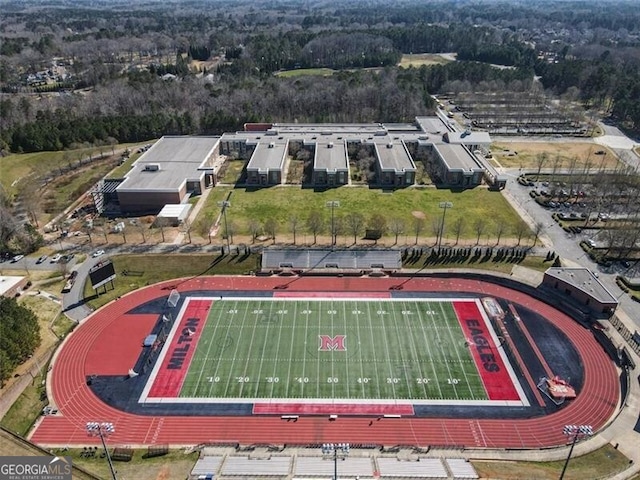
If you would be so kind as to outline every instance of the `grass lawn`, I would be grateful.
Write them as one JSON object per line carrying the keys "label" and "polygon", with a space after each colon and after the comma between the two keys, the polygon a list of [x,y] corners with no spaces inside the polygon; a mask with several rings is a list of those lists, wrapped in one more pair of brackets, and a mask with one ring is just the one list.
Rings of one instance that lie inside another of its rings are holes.
{"label": "grass lawn", "polygon": [[[558,479],[565,461],[544,462],[480,461],[472,460],[473,465],[481,478],[498,478],[502,480],[522,480],[526,479],[545,480],[553,480]],[[608,478],[628,467],[629,460],[617,450],[610,445],[606,445],[598,450],[584,456],[571,459],[564,478],[568,480],[577,480],[601,478]]]}
{"label": "grass lawn", "polygon": [[399,66],[403,68],[414,67],[419,67],[423,65],[429,66],[432,65],[442,65],[453,61],[441,55],[429,53],[420,53],[418,54],[403,54],[400,62]]}
{"label": "grass lawn", "polygon": [[238,159],[232,160],[228,159],[224,166],[224,174],[220,182],[224,184],[235,184],[241,179],[243,171],[247,163],[247,160]]}
{"label": "grass lawn", "polygon": [[[363,187],[344,187],[323,191],[287,186],[280,186],[249,191],[244,189],[216,188],[211,191],[200,215],[216,219],[220,211],[217,202],[225,200],[229,191],[233,191],[230,200],[231,206],[227,211],[228,221],[234,223],[238,236],[245,235],[250,237],[248,226],[252,220],[263,223],[268,219],[273,219],[279,224],[275,239],[283,242],[283,237],[290,236],[290,219],[294,216],[299,219],[298,241],[309,244],[314,240],[306,227],[306,221],[311,211],[318,211],[325,219],[323,233],[327,235],[331,218],[331,210],[325,207],[327,201],[339,200],[341,206],[335,210],[335,222],[354,212],[358,212],[367,220],[375,213],[380,213],[385,217],[389,226],[397,219],[404,223],[404,233],[399,236],[399,243],[407,242],[413,244],[415,237],[416,212],[421,212],[425,218],[420,237],[421,243],[426,238],[435,238],[433,224],[441,221],[443,210],[439,208],[439,202],[452,202],[454,206],[446,211],[446,231],[459,219],[463,219],[463,228],[460,239],[476,239],[473,226],[478,218],[485,222],[485,228],[481,240],[492,236],[497,226],[503,223],[506,232],[511,232],[522,220],[499,192],[491,192],[486,189],[478,188],[461,192],[431,188],[408,188],[391,192]],[[351,245],[354,237],[345,230],[338,242]],[[379,244],[392,245],[395,240],[395,236],[390,231]],[[502,241],[505,245],[510,234],[505,233]],[[445,231],[445,241],[454,234]]]}
{"label": "grass lawn", "polygon": [[[114,462],[114,467],[117,472],[117,478],[122,479],[151,480],[164,479],[180,479],[187,478],[198,458],[198,452],[185,454],[182,450],[171,450],[167,455],[151,458],[142,458],[147,450],[135,450],[132,460],[128,462]],[[99,447],[97,455],[92,458],[85,458],[81,456],[82,449],[54,450],[57,455],[72,457],[72,463],[101,478],[106,479],[111,478],[110,472],[106,458],[99,458],[103,448]]]}
{"label": "grass lawn", "polygon": [[[92,307],[97,308],[126,293],[151,284],[171,279],[194,276],[202,274],[210,275],[219,274],[235,275],[246,274],[259,268],[257,255],[241,256],[227,255],[217,262],[218,254],[158,255],[148,254],[150,255],[122,255],[112,257],[117,277],[114,282],[115,288],[104,293],[103,287],[99,289],[100,295],[96,297],[88,279],[84,289],[84,296]],[[122,275],[123,270],[128,270],[128,275]]]}
{"label": "grass lawn", "polygon": [[308,68],[304,69],[298,69],[276,72],[275,75],[279,77],[292,77],[313,75],[314,76],[330,76],[334,74],[335,70],[328,68]]}
{"label": "grass lawn", "polygon": [[44,390],[42,383],[45,379],[45,375],[39,375],[32,379],[30,383],[1,420],[0,425],[9,430],[22,436],[26,436],[32,426],[42,410],[47,403],[46,399],[41,400],[41,394]]}
{"label": "grass lawn", "polygon": [[[536,159],[539,154],[546,153],[548,158],[542,169],[551,169],[557,157],[562,161],[557,168],[569,168],[572,158],[577,158],[576,167],[582,167],[589,161],[592,169],[603,167],[609,169],[614,169],[619,162],[615,153],[606,147],[590,143],[530,142],[507,142],[503,143],[492,143],[491,148],[495,164],[507,168],[524,168],[528,170],[537,170],[537,164]],[[595,151],[604,151],[607,155],[596,155]]]}
{"label": "grass lawn", "polygon": [[[80,159],[87,158],[90,154],[95,157],[99,155],[101,151],[106,155],[110,155],[112,150],[111,146],[100,147],[96,147],[74,150],[50,152],[41,152],[22,154],[14,154],[4,157],[0,157],[0,171],[2,171],[2,176],[0,180],[4,188],[12,195],[16,193],[17,181],[32,175],[45,176],[49,173],[61,168],[68,166],[69,162],[76,163]],[[137,144],[119,144],[113,146],[114,150],[119,150],[125,148],[134,148]]]}

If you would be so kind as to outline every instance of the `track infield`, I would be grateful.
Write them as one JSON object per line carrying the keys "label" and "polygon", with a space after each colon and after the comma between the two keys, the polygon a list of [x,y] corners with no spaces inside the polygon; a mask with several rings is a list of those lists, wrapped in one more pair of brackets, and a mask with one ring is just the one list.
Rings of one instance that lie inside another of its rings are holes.
{"label": "track infield", "polygon": [[[344,441],[354,444],[531,448],[565,444],[562,425],[591,423],[596,431],[607,423],[617,409],[621,391],[614,365],[590,331],[550,305],[518,290],[473,277],[445,275],[401,281],[392,278],[274,277],[203,277],[153,285],[125,296],[99,310],[70,335],[56,355],[49,380],[49,395],[59,414],[41,418],[30,439],[42,445],[85,445],[97,442],[85,434],[86,421],[111,421],[117,428],[109,442],[127,445],[191,445],[200,443],[301,444]],[[556,374],[569,379],[578,397],[557,406],[535,388],[540,378]],[[181,301],[172,309],[166,307],[170,291],[180,290]],[[152,332],[160,338],[152,346],[142,347],[143,339]],[[176,347],[191,346],[176,355]]]}

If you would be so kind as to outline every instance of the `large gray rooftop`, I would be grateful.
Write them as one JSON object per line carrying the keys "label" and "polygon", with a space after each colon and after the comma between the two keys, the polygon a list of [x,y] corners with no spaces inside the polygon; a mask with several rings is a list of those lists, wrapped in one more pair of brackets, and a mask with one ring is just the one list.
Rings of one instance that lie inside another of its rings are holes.
{"label": "large gray rooftop", "polygon": [[409,171],[417,169],[405,145],[402,141],[394,140],[389,141],[387,138],[387,141],[378,141],[374,143],[377,156],[382,170],[393,170],[397,172]]}
{"label": "large gray rooftop", "polygon": [[447,165],[450,170],[457,170],[472,171],[476,170],[481,171],[484,169],[478,164],[478,162],[472,153],[462,145],[455,145],[443,143],[439,144],[435,144],[434,147],[440,157]]}
{"label": "large gray rooftop", "polygon": [[219,137],[182,137],[163,137],[158,141],[134,163],[131,170],[127,173],[124,181],[117,187],[117,191],[174,191],[180,189],[187,179],[199,179],[204,173],[202,169],[206,161],[214,154]]}
{"label": "large gray rooftop", "polygon": [[317,141],[315,151],[314,169],[317,170],[335,171],[348,169],[348,161],[346,143],[344,140],[333,139],[330,141]]}
{"label": "large gray rooftop", "polygon": [[583,268],[551,267],[544,273],[547,275],[570,284],[590,295],[601,303],[618,303],[616,297],[612,294],[609,291],[589,269]]}
{"label": "large gray rooftop", "polygon": [[255,149],[247,165],[247,170],[257,170],[265,173],[269,170],[274,170],[281,169],[284,164],[285,157],[287,150],[287,140],[280,140],[276,138],[265,138],[264,140],[260,140]]}

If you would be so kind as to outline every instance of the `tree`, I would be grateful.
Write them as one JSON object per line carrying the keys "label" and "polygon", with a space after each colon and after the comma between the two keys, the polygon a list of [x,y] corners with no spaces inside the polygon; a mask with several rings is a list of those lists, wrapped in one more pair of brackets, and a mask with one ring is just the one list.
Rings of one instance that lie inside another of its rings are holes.
{"label": "tree", "polygon": [[519,246],[521,243],[522,237],[527,233],[529,229],[528,227],[524,222],[520,221],[515,225],[514,229],[514,233],[516,237],[518,242],[517,245]]}
{"label": "tree", "polygon": [[395,235],[395,238],[394,245],[397,245],[398,241],[398,236],[403,233],[404,233],[405,229],[405,224],[404,220],[396,217],[394,217],[393,219],[392,217],[390,224],[390,228],[391,232]]}
{"label": "tree", "polygon": [[417,246],[420,233],[424,230],[425,220],[424,216],[416,216],[415,215],[413,224],[415,236],[415,240],[414,244]]}
{"label": "tree", "polygon": [[254,243],[256,238],[259,234],[261,230],[261,224],[257,221],[253,219],[249,221],[248,228],[250,234],[252,239],[252,243]]}
{"label": "tree", "polygon": [[506,229],[506,225],[504,221],[501,219],[497,219],[497,222],[495,226],[495,233],[497,238],[496,241],[496,245],[499,245],[501,238],[504,233]]}
{"label": "tree", "polygon": [[299,228],[300,218],[296,215],[294,214],[290,216],[289,221],[289,226],[290,226],[293,237],[293,244],[296,245],[296,235]]}
{"label": "tree", "polygon": [[307,227],[310,233],[313,235],[314,239],[313,243],[316,244],[317,242],[317,235],[322,231],[324,224],[322,215],[319,211],[315,210],[309,213],[307,220]]}
{"label": "tree", "polygon": [[168,219],[165,217],[157,217],[155,221],[156,226],[160,229],[162,239],[162,243],[165,243],[165,234],[164,229],[168,224]]}
{"label": "tree", "polygon": [[15,298],[0,297],[0,387],[8,380],[16,367],[29,358],[40,343],[41,339],[37,317],[31,310],[18,304]]}
{"label": "tree", "polygon": [[538,239],[540,235],[544,229],[544,224],[541,222],[536,222],[535,226],[534,227],[534,240],[533,247],[535,247]]}
{"label": "tree", "polygon": [[482,217],[478,217],[474,223],[473,227],[475,232],[477,236],[476,240],[476,244],[477,246],[480,242],[480,238],[481,236],[484,232],[486,228],[486,220]]}
{"label": "tree", "polygon": [[356,245],[357,243],[357,237],[362,233],[362,229],[364,225],[364,219],[362,215],[358,212],[352,212],[346,215],[346,224],[348,231],[353,237],[353,244]]}
{"label": "tree", "polygon": [[459,242],[459,239],[464,229],[465,225],[464,217],[459,217],[453,222],[452,227],[452,229],[456,237],[456,243],[455,241],[456,246]]}
{"label": "tree", "polygon": [[368,226],[371,230],[375,232],[376,234],[375,244],[377,244],[378,239],[382,237],[386,233],[387,229],[387,220],[382,214],[378,213],[373,213],[369,219]]}
{"label": "tree", "polygon": [[536,181],[540,181],[540,176],[541,170],[546,162],[547,162],[548,157],[546,152],[542,152],[537,155],[536,158],[537,173],[536,174]]}
{"label": "tree", "polygon": [[269,217],[264,223],[264,230],[267,235],[272,238],[272,241],[275,245],[276,239],[276,235],[278,227],[278,223],[276,219],[272,217]]}

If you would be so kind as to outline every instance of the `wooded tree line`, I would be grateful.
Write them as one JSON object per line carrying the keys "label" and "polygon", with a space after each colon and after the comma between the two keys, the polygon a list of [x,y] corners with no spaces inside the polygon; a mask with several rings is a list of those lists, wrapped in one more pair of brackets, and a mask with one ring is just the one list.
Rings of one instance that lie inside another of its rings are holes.
{"label": "wooded tree line", "polygon": [[37,317],[31,310],[18,304],[15,298],[0,297],[0,386],[4,385],[11,376],[16,367],[29,358],[40,343],[41,339]]}

